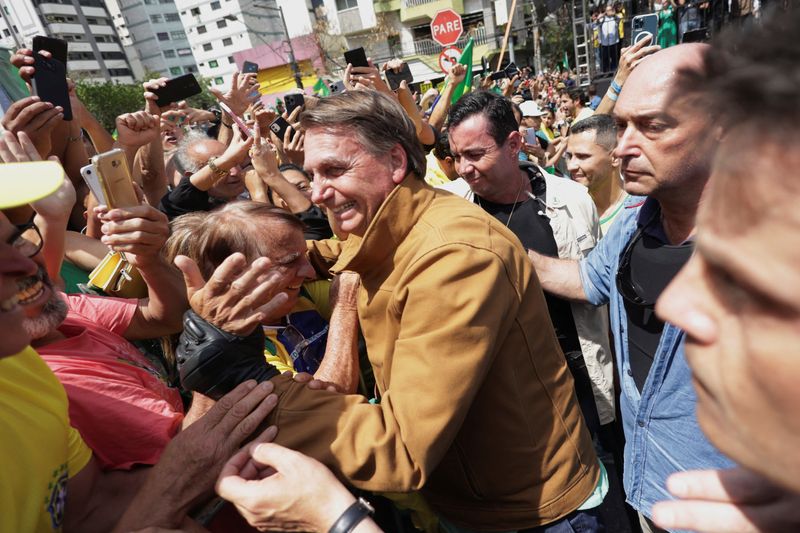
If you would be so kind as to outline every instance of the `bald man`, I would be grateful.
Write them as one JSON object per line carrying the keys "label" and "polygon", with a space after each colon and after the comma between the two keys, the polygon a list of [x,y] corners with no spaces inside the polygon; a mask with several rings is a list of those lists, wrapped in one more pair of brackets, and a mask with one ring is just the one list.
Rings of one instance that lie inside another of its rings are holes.
{"label": "bald man", "polygon": [[700,429],[695,415],[696,399],[684,353],[684,332],[654,315],[656,298],[692,254],[696,210],[708,179],[716,142],[710,117],[694,109],[689,99],[676,90],[680,70],[701,71],[704,45],[688,44],[666,49],[644,59],[634,70],[623,87],[613,114],[619,131],[616,153],[629,197],[619,218],[596,248],[582,261],[559,260],[529,252],[544,289],[566,298],[598,305],[609,304],[621,389],[620,406],[626,441],[625,450],[624,483],[627,500],[639,513],[644,531],[660,531],[649,519],[654,502],[670,498],[665,481],[671,473],[687,469],[728,468],[732,463],[708,441]]}

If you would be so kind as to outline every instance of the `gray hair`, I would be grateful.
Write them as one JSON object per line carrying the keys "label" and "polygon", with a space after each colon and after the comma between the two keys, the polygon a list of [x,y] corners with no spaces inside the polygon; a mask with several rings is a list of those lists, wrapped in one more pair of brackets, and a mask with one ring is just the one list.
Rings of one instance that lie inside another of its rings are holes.
{"label": "gray hair", "polygon": [[313,109],[307,110],[300,117],[302,127],[306,130],[317,127],[352,132],[364,149],[374,156],[383,156],[399,143],[405,151],[407,156],[406,172],[413,172],[420,178],[425,175],[426,167],[425,155],[417,138],[415,126],[403,108],[391,98],[375,91],[350,91],[322,99]]}
{"label": "gray hair", "polygon": [[173,158],[176,168],[182,173],[188,173],[193,174],[200,170],[202,165],[188,154],[189,148],[198,142],[215,139],[208,136],[204,131],[195,129],[190,129],[178,143]]}

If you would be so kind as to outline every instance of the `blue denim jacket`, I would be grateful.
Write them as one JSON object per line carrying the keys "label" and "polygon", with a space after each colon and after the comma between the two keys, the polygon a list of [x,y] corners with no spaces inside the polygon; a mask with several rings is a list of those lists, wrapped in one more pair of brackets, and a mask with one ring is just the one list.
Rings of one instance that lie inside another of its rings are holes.
{"label": "blue denim jacket", "polygon": [[692,469],[727,468],[735,465],[710,443],[700,429],[696,417],[696,398],[684,352],[684,333],[669,323],[665,324],[654,361],[641,393],[637,390],[630,367],[627,334],[627,319],[624,304],[616,285],[616,274],[621,256],[639,225],[654,220],[645,231],[664,240],[664,234],[659,219],[652,216],[659,207],[656,200],[630,196],[625,203],[625,208],[599,243],[580,264],[582,284],[589,301],[596,305],[609,304],[611,328],[613,334],[621,389],[620,406],[626,441],[624,453],[624,485],[627,501],[636,509],[649,517],[653,503],[671,498],[666,489],[666,478],[673,472]]}

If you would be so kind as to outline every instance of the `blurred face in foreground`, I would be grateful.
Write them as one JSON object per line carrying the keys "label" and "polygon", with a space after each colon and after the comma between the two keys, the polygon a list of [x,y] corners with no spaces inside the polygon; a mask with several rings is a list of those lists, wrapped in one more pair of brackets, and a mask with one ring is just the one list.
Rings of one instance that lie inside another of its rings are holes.
{"label": "blurred face in foreground", "polygon": [[800,402],[800,252],[800,188],[796,180],[786,181],[785,169],[800,166],[800,152],[796,146],[763,143],[751,147],[752,137],[728,139],[715,163],[707,194],[698,214],[698,232],[696,253],[663,293],[655,310],[661,317],[686,331],[686,358],[691,367],[698,399],[697,412],[700,424],[715,446],[735,460],[799,492],[800,486],[800,417],[797,413]]}
{"label": "blurred face in foreground", "polygon": [[384,201],[394,188],[406,175],[406,153],[398,142],[388,153],[378,156],[367,151],[355,135],[345,130],[316,127],[306,130],[306,146],[313,148],[306,151],[304,169],[312,178],[312,202],[327,209],[334,225],[345,233],[362,237]]}
{"label": "blurred face in foreground", "polygon": [[4,214],[0,213],[0,329],[3,333],[0,337],[0,358],[16,354],[30,344],[31,338],[24,327],[25,314],[18,302],[19,283],[31,276],[35,276],[39,267],[20,250],[15,244],[20,234],[16,227],[10,223]]}

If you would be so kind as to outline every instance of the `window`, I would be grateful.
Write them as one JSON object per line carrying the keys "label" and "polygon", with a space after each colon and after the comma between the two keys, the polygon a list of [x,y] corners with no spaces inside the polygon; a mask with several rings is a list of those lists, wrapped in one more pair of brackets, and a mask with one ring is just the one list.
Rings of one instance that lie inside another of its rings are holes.
{"label": "window", "polygon": [[212,43],[205,43],[203,46],[203,50],[205,51],[209,51],[213,49],[213,47]]}
{"label": "window", "polygon": [[102,52],[101,55],[103,59],[111,60],[118,59],[125,59],[125,55],[121,52]]}
{"label": "window", "polygon": [[168,13],[164,15],[165,21],[170,22],[176,22],[180,21],[180,16],[176,13]]}
{"label": "window", "polygon": [[3,31],[3,33],[5,37],[9,37],[11,35],[9,30],[6,28],[4,28]]}
{"label": "window", "polygon": [[226,38],[222,40],[223,46],[228,46],[232,45],[232,38]]}
{"label": "window", "polygon": [[234,64],[235,62],[235,60],[233,56],[229,56],[228,59],[229,64]]}
{"label": "window", "polygon": [[178,30],[176,31],[172,31],[170,34],[172,39],[177,40],[185,39],[186,35],[184,31],[182,30]]}
{"label": "window", "polygon": [[217,10],[221,8],[220,2],[218,1],[212,1],[210,5],[212,10]]}
{"label": "window", "polygon": [[159,41],[165,41],[170,40],[169,35],[167,32],[160,32],[156,34]]}
{"label": "window", "polygon": [[150,15],[150,18],[151,23],[159,23],[163,22],[163,17],[159,14]]}
{"label": "window", "polygon": [[126,68],[122,68],[124,69],[109,69],[109,74],[112,76],[130,76],[131,74],[130,70]]}
{"label": "window", "polygon": [[163,56],[166,58],[172,58],[176,57],[176,53],[175,50],[164,50],[163,52]]}
{"label": "window", "polygon": [[197,27],[197,33],[199,34],[203,34],[207,32],[207,28],[203,25],[201,25]]}
{"label": "window", "polygon": [[216,68],[219,66],[217,60],[210,60],[208,64],[209,68]]}
{"label": "window", "polygon": [[200,11],[199,7],[196,7],[191,9],[191,14],[195,16],[199,16],[200,15]]}
{"label": "window", "polygon": [[185,70],[190,73],[195,73],[197,72],[197,68],[193,65],[190,65],[185,67]]}
{"label": "window", "polygon": [[182,72],[182,70],[180,66],[175,66],[177,67],[171,67],[170,70],[170,74],[175,75],[180,75]]}
{"label": "window", "polygon": [[217,24],[217,28],[223,28],[227,27],[227,21],[223,19],[222,20],[218,20],[216,24]]}
{"label": "window", "polygon": [[340,11],[348,9],[357,8],[358,6],[358,0],[336,0],[337,11]]}
{"label": "window", "polygon": [[224,84],[224,81],[222,77],[216,77],[215,79],[214,77],[214,82],[216,85],[220,85]]}

